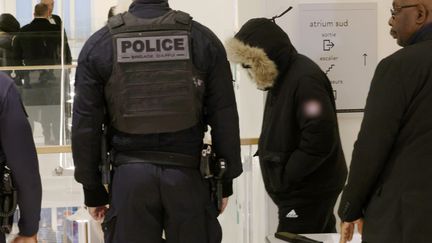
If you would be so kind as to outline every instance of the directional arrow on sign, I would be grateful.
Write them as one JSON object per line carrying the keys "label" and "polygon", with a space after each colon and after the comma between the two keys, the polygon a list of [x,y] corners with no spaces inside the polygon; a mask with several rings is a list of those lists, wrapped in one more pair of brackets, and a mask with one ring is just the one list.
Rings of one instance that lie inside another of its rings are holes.
{"label": "directional arrow on sign", "polygon": [[363,54],[364,60],[364,66],[366,66],[367,62],[367,56],[369,56],[365,53]]}
{"label": "directional arrow on sign", "polygon": [[329,40],[325,39],[327,40],[323,40],[323,50],[326,51],[330,51],[335,45],[334,43]]}

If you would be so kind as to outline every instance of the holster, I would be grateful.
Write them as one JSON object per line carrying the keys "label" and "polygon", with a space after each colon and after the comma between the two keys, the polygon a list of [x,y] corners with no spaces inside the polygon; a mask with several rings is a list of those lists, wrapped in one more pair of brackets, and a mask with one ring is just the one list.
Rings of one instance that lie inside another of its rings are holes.
{"label": "holster", "polygon": [[0,231],[4,234],[9,234],[12,230],[14,214],[16,210],[17,206],[17,191],[14,186],[14,183],[12,179],[12,174],[10,169],[6,166],[5,162],[0,162],[0,174],[1,178],[0,183]]}
{"label": "holster", "polygon": [[221,212],[222,206],[223,193],[222,186],[222,179],[224,174],[226,170],[226,161],[221,158],[218,159],[216,155],[213,151],[211,145],[205,143],[201,155],[200,167],[200,171],[203,178],[209,181],[210,190],[211,194],[211,200],[215,205],[219,213]]}
{"label": "holster", "polygon": [[101,142],[101,163],[99,167],[101,173],[102,179],[102,184],[106,186],[109,186],[111,182],[111,173],[112,155],[112,151],[110,151],[109,146],[107,135],[108,131],[108,128],[105,124],[102,131]]}

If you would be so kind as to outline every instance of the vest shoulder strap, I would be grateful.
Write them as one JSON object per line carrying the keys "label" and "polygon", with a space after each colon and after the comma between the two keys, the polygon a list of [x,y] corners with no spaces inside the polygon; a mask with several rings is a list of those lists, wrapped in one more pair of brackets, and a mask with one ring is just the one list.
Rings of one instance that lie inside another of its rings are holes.
{"label": "vest shoulder strap", "polygon": [[176,12],[175,21],[178,23],[186,25],[190,25],[192,21],[192,17],[187,13],[180,11],[174,11]]}
{"label": "vest shoulder strap", "polygon": [[152,19],[147,19],[139,18],[128,12],[123,13],[117,15],[110,18],[107,24],[110,30],[111,34],[116,35],[114,34],[146,31],[151,31],[178,30],[183,30],[190,31],[192,24],[192,17],[188,14],[184,12],[180,11],[175,11],[173,10],[168,12],[162,16]]}
{"label": "vest shoulder strap", "polygon": [[107,25],[108,26],[110,30],[117,28],[123,25],[124,25],[124,21],[122,15],[124,14],[118,14],[114,16],[109,19]]}

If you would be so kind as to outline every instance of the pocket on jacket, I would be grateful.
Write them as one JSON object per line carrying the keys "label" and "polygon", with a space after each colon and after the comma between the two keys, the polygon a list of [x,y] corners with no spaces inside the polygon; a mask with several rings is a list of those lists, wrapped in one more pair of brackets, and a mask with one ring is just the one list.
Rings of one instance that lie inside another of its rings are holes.
{"label": "pocket on jacket", "polygon": [[264,182],[266,187],[268,191],[273,192],[278,192],[288,190],[289,186],[285,177],[285,168],[287,161],[288,155],[287,153],[267,152],[262,156],[260,156],[260,163]]}
{"label": "pocket on jacket", "polygon": [[180,228],[179,237],[179,243],[220,243],[222,239],[222,230],[220,225],[217,219],[218,214],[216,209],[213,205],[209,205],[205,210],[198,213],[192,216],[187,220],[181,224]]}
{"label": "pocket on jacket", "polygon": [[112,243],[114,240],[115,229],[117,217],[116,214],[113,209],[110,209],[105,216],[104,220],[101,226],[104,234],[105,243]]}

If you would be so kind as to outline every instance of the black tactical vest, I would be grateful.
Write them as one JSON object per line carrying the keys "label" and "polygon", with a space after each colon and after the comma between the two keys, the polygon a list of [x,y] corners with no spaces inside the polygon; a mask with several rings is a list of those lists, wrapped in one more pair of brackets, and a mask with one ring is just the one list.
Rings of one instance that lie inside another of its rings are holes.
{"label": "black tactical vest", "polygon": [[154,19],[144,19],[138,18],[129,13],[125,13],[112,17],[108,23],[114,42],[114,55],[112,75],[105,87],[105,96],[111,125],[119,131],[131,134],[148,134],[174,132],[189,128],[198,124],[201,120],[204,89],[203,79],[193,64],[190,33],[192,20],[188,14],[177,11],[171,11],[162,16]]}

